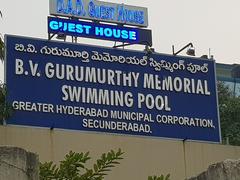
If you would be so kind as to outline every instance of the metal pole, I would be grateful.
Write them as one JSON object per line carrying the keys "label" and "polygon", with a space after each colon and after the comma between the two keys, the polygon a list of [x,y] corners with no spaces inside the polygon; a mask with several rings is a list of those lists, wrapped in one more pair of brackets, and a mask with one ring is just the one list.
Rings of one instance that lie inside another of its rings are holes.
{"label": "metal pole", "polygon": [[236,78],[234,76],[234,97],[236,97]]}
{"label": "metal pole", "polygon": [[188,43],[188,44],[175,53],[174,51],[173,54],[175,56],[185,49],[190,46],[191,47],[193,47],[193,44],[192,43]]}

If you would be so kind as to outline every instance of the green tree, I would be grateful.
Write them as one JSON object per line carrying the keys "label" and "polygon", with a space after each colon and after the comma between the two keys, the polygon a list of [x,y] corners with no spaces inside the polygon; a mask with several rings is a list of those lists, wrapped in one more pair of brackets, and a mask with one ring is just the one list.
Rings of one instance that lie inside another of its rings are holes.
{"label": "green tree", "polygon": [[[11,105],[7,103],[6,98],[7,94],[7,90],[5,84],[1,83],[1,79],[0,82],[0,124],[3,124],[4,121],[10,117],[13,111],[13,109]],[[5,48],[3,38],[1,34],[0,35],[0,60],[2,61],[4,60],[4,56]],[[0,18],[2,18],[2,13],[0,10]]]}
{"label": "green tree", "polygon": [[6,88],[4,84],[0,84],[0,124],[3,124],[5,120],[9,118],[12,114],[13,113],[13,109],[11,105],[9,103],[8,104],[6,100],[7,92]]}
{"label": "green tree", "polygon": [[111,169],[112,168],[119,164],[119,160],[123,159],[122,156],[124,154],[120,149],[116,152],[112,150],[110,152],[102,154],[101,158],[96,161],[96,162],[91,169],[87,168],[86,165],[87,161],[91,159],[89,155],[89,152],[85,153],[78,153],[70,151],[65,157],[64,161],[60,161],[60,163],[59,167],[55,164],[53,162],[49,162],[41,163],[40,166],[40,180],[103,180],[104,178]]}
{"label": "green tree", "polygon": [[229,144],[234,145],[240,145],[240,97],[235,97],[231,92],[227,86],[222,82],[218,82],[218,90],[219,106],[220,118],[221,126],[221,130],[223,142],[226,142],[227,138],[229,140]]}

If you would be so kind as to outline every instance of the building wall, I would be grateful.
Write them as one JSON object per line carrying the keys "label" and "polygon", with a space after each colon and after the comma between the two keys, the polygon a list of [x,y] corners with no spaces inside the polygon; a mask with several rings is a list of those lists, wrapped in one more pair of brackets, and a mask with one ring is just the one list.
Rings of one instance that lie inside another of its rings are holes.
{"label": "building wall", "polygon": [[21,147],[38,154],[41,162],[49,161],[51,160],[57,162],[63,159],[64,155],[71,150],[78,152],[85,152],[89,151],[94,160],[103,153],[113,149],[121,148],[125,153],[124,158],[121,162],[106,178],[106,180],[121,180],[125,179],[140,180],[147,180],[148,175],[157,175],[171,173],[171,180],[179,180],[194,176],[207,169],[210,164],[227,159],[239,159],[240,155],[240,147],[229,146],[214,144],[181,141],[142,137],[117,135],[113,135],[101,133],[93,133],[64,130],[52,130],[40,128],[21,127],[13,126],[0,126],[0,145],[9,145]]}
{"label": "building wall", "polygon": [[[240,96],[240,79],[239,74],[240,76],[239,68],[240,70],[240,65],[238,64],[229,65],[231,64],[225,64],[217,63],[216,66],[217,80],[220,81],[225,82],[223,83],[227,86],[234,96]],[[237,76],[235,77],[232,72],[234,68],[237,68]]]}

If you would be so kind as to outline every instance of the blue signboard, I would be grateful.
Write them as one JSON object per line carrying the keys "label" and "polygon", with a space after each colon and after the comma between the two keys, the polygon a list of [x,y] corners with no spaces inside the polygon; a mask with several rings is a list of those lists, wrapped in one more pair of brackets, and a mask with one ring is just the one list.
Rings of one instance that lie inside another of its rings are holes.
{"label": "blue signboard", "polygon": [[136,6],[132,6],[121,3],[121,4],[107,2],[96,0],[49,0],[49,8],[50,14],[56,16],[73,17],[79,19],[84,19],[91,20],[108,22],[118,24],[123,24],[141,27],[148,27],[148,13],[147,8]]}
{"label": "blue signboard", "polygon": [[150,54],[145,52],[131,51],[93,46],[65,43],[23,37],[7,36],[5,40],[7,49],[6,64],[6,80],[8,91],[8,100],[14,107],[16,113],[6,122],[10,124],[78,130],[155,137],[160,137],[217,142],[220,142],[220,135],[216,93],[215,72],[215,61],[194,58],[173,56],[155,53]]}
{"label": "blue signboard", "polygon": [[93,23],[83,21],[66,19],[61,18],[49,17],[48,18],[48,33],[54,33],[52,34],[63,33],[71,36],[101,39],[113,41],[125,42],[133,44],[142,44],[152,46],[152,37],[151,30],[145,29],[134,28],[119,26],[109,25],[105,24]]}

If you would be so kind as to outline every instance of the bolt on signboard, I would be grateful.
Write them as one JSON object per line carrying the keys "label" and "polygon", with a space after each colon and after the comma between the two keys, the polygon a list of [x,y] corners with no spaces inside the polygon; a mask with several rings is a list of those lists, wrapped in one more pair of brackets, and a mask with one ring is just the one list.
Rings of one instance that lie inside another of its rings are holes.
{"label": "bolt on signboard", "polygon": [[154,53],[107,48],[95,46],[57,42],[38,39],[14,36],[6,36],[6,80],[8,91],[8,100],[15,109],[14,115],[8,120],[8,124],[66,129],[72,129],[82,131],[101,132],[150,137],[158,137],[215,142],[220,142],[220,133],[217,103],[215,69],[215,61],[209,60],[176,56]]}

